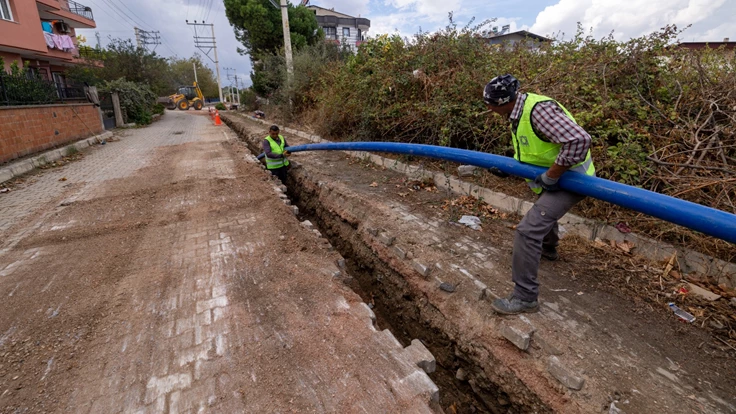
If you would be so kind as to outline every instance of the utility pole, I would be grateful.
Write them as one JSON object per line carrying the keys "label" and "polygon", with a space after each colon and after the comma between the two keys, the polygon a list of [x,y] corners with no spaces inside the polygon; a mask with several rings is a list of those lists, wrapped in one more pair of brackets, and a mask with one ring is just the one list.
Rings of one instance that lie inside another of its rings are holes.
{"label": "utility pole", "polygon": [[282,22],[284,38],[285,48],[285,55],[287,68],[288,78],[288,82],[290,85],[293,73],[292,50],[291,46],[290,33],[290,29],[288,15],[287,0],[280,0],[280,4],[282,17]]}
{"label": "utility pole", "polygon": [[141,40],[140,35],[139,28],[135,27],[134,28],[136,40],[137,48],[142,48]]}
{"label": "utility pole", "polygon": [[148,46],[154,46],[153,51],[155,51],[157,45],[161,44],[159,31],[148,31],[140,29],[135,26],[136,41],[138,48],[143,48],[148,49]]}
{"label": "utility pole", "polygon": [[195,81],[196,82],[198,83],[197,76],[196,67],[196,63],[193,62],[194,75]]}
{"label": "utility pole", "polygon": [[239,89],[238,82],[237,72],[235,71],[235,86],[237,93],[237,102],[239,108],[240,106],[240,96],[241,94]]}
{"label": "utility pole", "polygon": [[[186,20],[187,25],[194,26],[194,40],[195,46],[200,50],[215,64],[218,84],[219,99],[222,103],[223,99],[222,87],[219,63],[217,53],[216,41],[214,29],[214,25],[203,22],[199,23],[195,20],[194,23],[190,23]],[[212,37],[204,36],[200,36],[198,33],[198,27],[202,27],[205,26],[210,26]],[[214,60],[209,55],[209,53],[214,50]]]}

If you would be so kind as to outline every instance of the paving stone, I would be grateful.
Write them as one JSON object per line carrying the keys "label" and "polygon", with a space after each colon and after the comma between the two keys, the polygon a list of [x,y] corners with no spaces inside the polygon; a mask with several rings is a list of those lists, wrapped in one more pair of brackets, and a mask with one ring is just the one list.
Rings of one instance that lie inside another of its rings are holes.
{"label": "paving stone", "polygon": [[418,261],[414,260],[413,264],[413,268],[421,275],[426,278],[429,274],[431,269],[427,266],[423,264]]}
{"label": "paving stone", "polygon": [[380,233],[377,237],[379,241],[380,242],[387,246],[391,246],[395,240],[395,237],[388,234],[384,232],[385,233]]}
{"label": "paving stone", "polygon": [[561,362],[559,358],[555,356],[551,356],[548,361],[548,372],[565,386],[573,390],[580,390],[583,388],[585,379],[574,374],[566,365]]}
{"label": "paving stone", "polygon": [[473,176],[475,171],[479,169],[478,167],[471,165],[461,165],[456,169],[458,170],[458,174],[460,177],[464,177]]}
{"label": "paving stone", "polygon": [[396,255],[401,259],[405,259],[406,257],[406,253],[403,249],[398,246],[393,246],[393,250]]}
{"label": "paving stone", "polygon": [[413,363],[424,370],[428,374],[433,373],[436,369],[436,359],[420,340],[416,339],[413,339],[410,345],[406,347],[402,353],[402,356],[406,358]]}
{"label": "paving stone", "polygon": [[292,205],[291,208],[292,212],[295,216],[299,214],[299,208],[296,206]]}
{"label": "paving stone", "polygon": [[[507,321],[501,323],[499,330],[501,334],[518,348],[525,351],[528,349],[533,331],[532,327],[522,323]],[[525,329],[524,325],[528,328]]]}

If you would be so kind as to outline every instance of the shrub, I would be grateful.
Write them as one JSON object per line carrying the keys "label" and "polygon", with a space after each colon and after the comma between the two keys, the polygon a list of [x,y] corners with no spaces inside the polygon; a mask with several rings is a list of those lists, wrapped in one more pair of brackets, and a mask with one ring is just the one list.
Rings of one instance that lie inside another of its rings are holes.
{"label": "shrub", "polygon": [[104,82],[100,90],[103,93],[117,92],[119,96],[122,111],[126,122],[134,122],[140,125],[149,125],[152,121],[152,112],[156,100],[156,96],[147,85],[127,81],[123,78],[109,82]]}
{"label": "shrub", "polygon": [[250,89],[245,89],[240,92],[240,101],[242,106],[244,110],[252,111],[258,109],[257,95],[256,92],[249,88]]}
{"label": "shrub", "polygon": [[152,109],[152,113],[155,114],[163,115],[164,111],[165,111],[165,107],[164,105],[160,103],[157,103],[153,105]]}
{"label": "shrub", "polygon": [[736,127],[736,55],[720,50],[690,50],[674,46],[681,31],[672,26],[649,35],[619,43],[611,36],[597,40],[580,31],[572,39],[555,41],[535,51],[518,45],[488,45],[478,27],[458,29],[452,24],[437,34],[420,33],[409,39],[383,35],[368,41],[345,60],[320,61],[295,61],[306,74],[303,81],[297,74],[291,90],[283,87],[273,97],[294,96],[294,109],[307,123],[310,119],[320,135],[347,139],[407,142],[449,146],[503,154],[510,149],[508,122],[500,116],[489,116],[481,98],[483,86],[495,75],[513,73],[521,82],[523,92],[533,92],[553,97],[570,110],[577,120],[593,137],[593,152],[598,175],[736,213],[735,199]]}
{"label": "shrub", "polygon": [[222,111],[228,110],[227,109],[227,108],[223,103],[219,102],[215,105],[215,109]]}

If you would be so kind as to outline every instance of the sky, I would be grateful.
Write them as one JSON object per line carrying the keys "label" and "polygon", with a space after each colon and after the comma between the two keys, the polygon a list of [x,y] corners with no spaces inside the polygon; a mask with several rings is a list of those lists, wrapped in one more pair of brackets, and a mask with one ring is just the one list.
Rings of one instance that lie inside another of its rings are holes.
{"label": "sky", "polygon": [[[691,25],[681,36],[681,41],[721,41],[727,37],[736,42],[736,0],[629,0],[624,3],[619,0],[527,0],[523,2],[506,0],[313,0],[309,3],[348,14],[367,18],[372,22],[368,37],[386,33],[398,33],[403,36],[410,36],[420,31],[434,31],[448,25],[448,12],[453,12],[455,21],[462,26],[475,17],[476,23],[493,18],[498,19],[491,26],[510,25],[511,31],[527,30],[540,35],[569,39],[575,32],[578,22],[595,37],[600,38],[612,33],[617,40],[624,40],[650,33],[668,24],[676,24],[682,28]],[[104,47],[111,38],[134,38],[134,27],[161,32],[163,44],[156,47],[156,52],[163,56],[191,57],[195,52],[205,55],[194,47],[192,28],[184,20],[213,23],[215,27],[223,87],[233,81],[233,75],[228,81],[224,67],[236,69],[239,81],[250,85],[251,62],[248,57],[237,53],[239,45],[225,15],[222,0],[76,0],[93,8],[97,29],[77,31],[87,38],[87,44],[96,45],[95,32],[99,32]],[[214,71],[214,64],[203,55],[203,58]]]}

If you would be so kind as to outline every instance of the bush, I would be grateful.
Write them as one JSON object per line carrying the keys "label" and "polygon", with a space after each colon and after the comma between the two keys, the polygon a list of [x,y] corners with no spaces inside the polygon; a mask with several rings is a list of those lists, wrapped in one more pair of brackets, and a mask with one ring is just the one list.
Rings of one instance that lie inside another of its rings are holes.
{"label": "bush", "polygon": [[244,110],[251,111],[259,109],[257,100],[257,96],[256,92],[251,89],[245,89],[240,92],[240,102]]}
{"label": "bush", "polygon": [[[623,42],[615,41],[611,36],[598,40],[586,36],[580,31],[571,40],[558,40],[535,51],[519,45],[488,45],[478,27],[459,29],[451,25],[436,34],[421,33],[410,39],[383,35],[368,41],[344,61],[338,59],[319,65],[317,59],[301,61],[295,55],[295,78],[293,86],[294,108],[306,121],[312,120],[320,135],[347,139],[407,142],[449,146],[503,154],[510,149],[508,122],[500,116],[489,116],[481,98],[483,86],[494,76],[510,72],[520,79],[523,92],[534,92],[552,97],[567,107],[593,138],[592,150],[599,176],[654,190],[735,213],[736,185],[733,166],[736,161],[736,55],[720,50],[690,50],[674,46],[680,31],[670,26],[649,35]],[[288,89],[283,88],[273,96],[284,96]],[[316,74],[310,75],[310,66],[315,66]],[[306,73],[304,81],[296,73]]]}
{"label": "bush", "polygon": [[149,125],[152,121],[152,116],[153,108],[156,102],[156,96],[147,85],[127,81],[122,78],[117,80],[109,82],[104,82],[100,89],[101,92],[106,93],[117,92],[119,96],[121,107],[126,123],[130,122],[134,122],[139,125]]}
{"label": "bush", "polygon": [[165,107],[164,105],[160,103],[157,103],[153,105],[152,109],[152,113],[154,114],[163,115],[164,111],[165,111]]}
{"label": "bush", "polygon": [[218,111],[223,111],[227,110],[227,108],[223,103],[219,102],[215,105],[215,109],[220,110]]}

